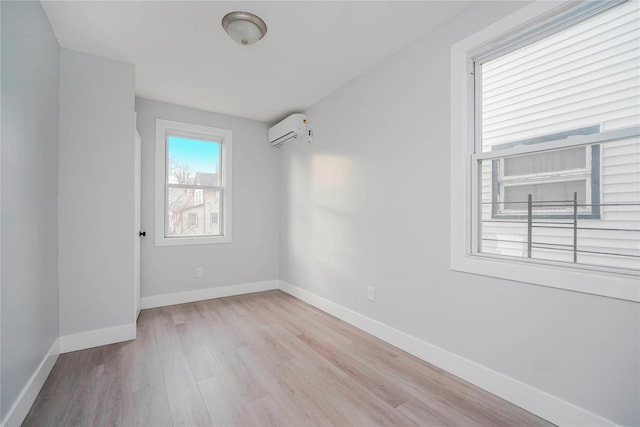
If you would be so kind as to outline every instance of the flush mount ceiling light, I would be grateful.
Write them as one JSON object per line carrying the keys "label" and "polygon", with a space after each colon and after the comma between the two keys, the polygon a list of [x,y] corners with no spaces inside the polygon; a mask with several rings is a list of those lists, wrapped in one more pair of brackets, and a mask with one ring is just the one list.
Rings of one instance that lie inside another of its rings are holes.
{"label": "flush mount ceiling light", "polygon": [[267,27],[264,21],[256,15],[246,12],[237,11],[227,14],[222,20],[222,26],[234,41],[244,45],[249,45],[254,43],[263,38],[267,31]]}

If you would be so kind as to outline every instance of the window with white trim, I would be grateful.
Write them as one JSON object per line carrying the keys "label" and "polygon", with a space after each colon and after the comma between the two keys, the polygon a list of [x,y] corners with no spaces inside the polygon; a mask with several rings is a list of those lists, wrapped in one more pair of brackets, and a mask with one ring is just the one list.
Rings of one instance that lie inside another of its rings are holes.
{"label": "window with white trim", "polygon": [[198,213],[188,213],[188,225],[197,227],[198,223]]}
{"label": "window with white trim", "polygon": [[[640,264],[640,34],[637,30],[640,14],[637,1],[609,1],[556,6],[538,2],[452,47],[452,269],[640,301],[640,288],[637,281]],[[606,282],[597,274],[608,274]]]}
{"label": "window with white trim", "polygon": [[[231,172],[231,131],[217,128],[158,119],[156,123],[156,245],[172,245],[222,243],[231,241]],[[218,219],[217,224],[204,220],[215,215]]]}
{"label": "window with white trim", "polygon": [[[492,203],[492,219],[525,218],[528,213],[525,205],[519,202],[528,199],[528,194],[532,194],[532,201],[570,200],[575,192],[577,196],[579,218],[600,218],[600,155],[599,144],[589,147],[575,147],[553,152],[535,152],[531,154],[491,161]],[[599,132],[599,126],[593,126],[562,133],[543,136],[501,145],[496,148],[506,148],[562,139],[572,135],[584,135]],[[549,204],[532,212],[533,218],[567,218],[573,215],[571,206]]]}
{"label": "window with white trim", "polygon": [[194,193],[196,193],[194,195],[195,203],[198,204],[203,203],[204,199],[204,190],[202,189],[196,189]]}

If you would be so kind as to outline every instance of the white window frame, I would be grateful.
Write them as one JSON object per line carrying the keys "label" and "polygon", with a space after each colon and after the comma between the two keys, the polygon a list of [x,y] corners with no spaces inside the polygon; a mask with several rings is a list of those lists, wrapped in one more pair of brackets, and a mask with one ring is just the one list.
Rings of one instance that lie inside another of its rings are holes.
{"label": "white window frame", "polygon": [[[479,233],[473,226],[477,221],[478,191],[472,191],[472,175],[478,176],[477,162],[526,152],[526,147],[515,147],[494,152],[476,153],[474,147],[475,132],[473,60],[479,53],[500,45],[507,39],[517,38],[524,28],[539,28],[543,31],[547,22],[575,5],[567,4],[559,6],[556,2],[537,1],[454,44],[451,49],[451,102],[450,106],[451,122],[450,172],[451,188],[450,210],[451,215],[450,234],[451,238],[450,265],[452,270],[527,283],[632,301],[640,302],[640,280],[636,274],[615,271],[611,269],[584,268],[546,261],[521,260],[477,253]],[[592,144],[603,138],[603,134],[593,134],[580,139],[580,144],[570,140],[542,143],[535,148],[541,149],[543,144],[549,144],[548,149]],[[619,138],[639,132],[637,128],[633,130],[616,131]],[[576,17],[568,14],[566,20],[571,21]]]}
{"label": "white window frame", "polygon": [[[228,243],[232,242],[232,130],[161,119],[156,119],[155,194],[155,242],[156,246],[190,245]],[[167,165],[167,132],[194,136],[220,142],[221,187],[223,188],[222,194],[220,218],[221,228],[221,236],[200,236],[166,237],[166,189],[167,181],[166,177]]]}
{"label": "white window frame", "polygon": [[[585,168],[573,169],[566,169],[550,172],[539,172],[535,173],[504,176],[505,162],[500,162],[497,171],[497,183],[492,182],[492,200],[498,203],[496,211],[492,214],[494,218],[525,217],[527,213],[526,204],[519,209],[510,209],[505,207],[505,192],[507,188],[522,185],[553,183],[575,181],[581,181],[585,183],[585,192],[584,197],[586,206],[578,208],[579,218],[599,218],[600,207],[590,206],[593,202],[592,195],[600,192],[600,181],[599,177],[600,167],[594,167],[592,156],[595,147],[585,146]],[[538,209],[535,217],[559,218],[573,216],[573,208],[569,204],[565,207],[556,206],[548,209]],[[495,200],[494,186],[498,187],[498,201]],[[600,203],[598,198],[594,203]],[[599,150],[595,151],[599,154]]]}

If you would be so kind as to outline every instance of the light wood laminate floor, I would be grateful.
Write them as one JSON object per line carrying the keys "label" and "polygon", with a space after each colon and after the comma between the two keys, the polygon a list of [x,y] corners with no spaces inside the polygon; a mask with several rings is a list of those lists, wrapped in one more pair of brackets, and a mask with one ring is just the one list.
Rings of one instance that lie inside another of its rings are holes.
{"label": "light wood laminate floor", "polygon": [[60,356],[23,425],[28,426],[203,426],[214,425],[237,426],[536,426],[551,424],[527,412],[308,305],[280,291],[265,292],[146,310],[142,311],[138,323],[136,340],[64,354]]}

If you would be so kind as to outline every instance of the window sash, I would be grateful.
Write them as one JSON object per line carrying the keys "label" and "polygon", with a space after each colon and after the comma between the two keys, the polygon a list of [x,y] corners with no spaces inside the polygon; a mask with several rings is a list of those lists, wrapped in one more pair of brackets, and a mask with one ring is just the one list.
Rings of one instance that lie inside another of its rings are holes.
{"label": "window sash", "polygon": [[[584,204],[591,205],[591,178],[589,173],[589,176],[560,178],[536,181],[537,182],[521,182],[509,183],[500,187],[501,191],[502,200],[499,200],[497,212],[493,217],[495,218],[506,217],[513,218],[514,215],[519,216],[526,216],[527,208],[525,203],[521,203],[522,208],[512,209],[504,206],[514,204],[517,202],[504,200],[506,188],[510,188],[527,185],[538,184],[551,184],[567,182],[584,182]],[[565,207],[553,207],[546,209],[537,209],[532,218],[548,217],[551,214],[555,217],[565,217],[573,214],[573,208],[568,205]],[[581,218],[585,214],[591,214],[592,210],[591,206],[579,206],[578,211]]]}
{"label": "window sash", "polygon": [[[592,149],[585,147],[583,156],[585,164],[585,168],[569,168],[538,172],[506,175],[506,160],[516,158],[521,156],[509,156],[494,160],[499,162],[499,170],[498,179],[500,183],[526,182],[550,181],[556,178],[561,178],[577,176],[579,177],[592,174]],[[546,153],[561,152],[566,150],[545,151]],[[534,155],[539,153],[530,153]]]}
{"label": "window sash", "polygon": [[[196,238],[224,236],[223,217],[224,208],[223,204],[224,198],[220,196],[219,209],[219,226],[220,230],[219,234],[175,235],[171,235],[169,231],[170,222],[169,219],[169,190],[175,189],[214,190],[222,194],[224,187],[224,180],[223,161],[225,153],[224,137],[218,137],[210,135],[200,134],[196,132],[188,132],[170,129],[165,130],[164,142],[165,152],[165,176],[164,221],[164,239],[173,239]],[[219,181],[221,185],[215,186],[211,186],[196,184],[181,184],[169,183],[169,140],[170,136],[186,138],[219,145],[219,156],[217,165]],[[189,225],[193,225],[190,220],[189,218]],[[197,226],[197,220],[195,225]]]}
{"label": "window sash", "polygon": [[[482,185],[483,181],[482,168],[482,159],[472,163],[472,188],[477,188],[477,192],[472,191],[472,205],[471,214],[472,218],[471,227],[471,247],[469,253],[473,255],[495,257],[496,254],[485,253],[482,249],[483,235],[483,223],[488,222],[496,223],[500,222],[527,218],[526,210],[519,212],[515,210],[499,212],[493,211],[490,219],[485,221],[486,214],[482,208],[488,203],[483,197]],[[578,170],[573,170],[564,177],[559,174],[548,180],[544,180],[539,177],[525,176],[509,177],[509,184],[531,184],[556,181],[580,179],[580,174],[585,180],[586,188],[585,199],[579,204],[592,206],[578,206],[577,218],[581,220],[600,220],[602,208],[600,204],[601,197],[598,183],[594,189],[591,180],[601,180],[600,174],[601,166],[596,167],[597,171],[592,166],[600,161],[591,161],[592,168],[588,173]],[[629,136],[606,140],[592,145],[591,149],[585,150],[594,159],[600,159],[599,154],[607,144],[614,144],[618,140],[634,139],[640,137],[640,127],[623,129],[618,135],[631,135]],[[634,267],[618,267],[587,263],[570,263],[571,268],[598,270],[640,275],[640,270]],[[573,217],[573,210],[567,213],[556,210],[543,210],[538,206],[531,218],[547,220]],[[519,262],[533,262],[532,258],[513,257],[497,255],[506,259],[513,258]],[[611,230],[635,232],[636,227],[623,226],[620,230],[612,226]],[[588,226],[583,229],[600,230],[605,230],[610,228],[605,226]],[[504,150],[499,150],[500,157],[493,156],[485,162],[502,159]],[[557,262],[549,259],[541,259],[536,262],[554,264]],[[491,188],[491,203],[495,203],[493,188]],[[612,206],[623,206],[626,202],[617,205],[613,202]],[[562,261],[558,261],[558,265],[567,264]],[[528,182],[520,178],[524,177],[529,178]],[[630,202],[629,206],[636,206]],[[583,249],[579,253],[585,253]]]}
{"label": "window sash", "polygon": [[225,146],[223,137],[201,135],[196,132],[184,132],[167,129],[166,128],[164,137],[165,179],[165,186],[182,185],[192,186],[188,188],[208,188],[212,186],[205,186],[197,184],[181,184],[169,183],[169,137],[180,137],[219,145],[219,156],[217,165],[218,171],[218,177],[221,187],[225,185],[224,178],[223,161],[225,153]]}
{"label": "window sash", "polygon": [[[564,139],[529,145],[521,145],[494,151],[489,151],[485,152],[479,151],[471,155],[471,160],[475,163],[481,160],[490,160],[526,154],[531,154],[546,151],[554,151],[559,149],[593,145],[598,143],[609,142],[634,137],[640,135],[640,126],[633,126],[625,128],[585,135],[580,135],[574,136]],[[476,150],[477,148],[477,139],[476,141]]]}
{"label": "window sash", "polygon": [[[481,159],[483,158],[483,136],[483,113],[482,109],[483,99],[482,77],[484,64],[500,58],[566,30],[610,9],[632,0],[608,0],[601,2],[585,2],[581,5],[567,4],[547,13],[525,26],[505,34],[471,53],[473,71],[471,80],[474,88],[474,99],[473,103],[474,125],[473,153]],[[562,140],[550,141],[548,145],[555,149]],[[570,136],[569,140],[582,139],[576,136]],[[637,135],[639,131],[635,131],[627,136]],[[571,143],[566,146],[578,146]]]}
{"label": "window sash", "polygon": [[[582,196],[585,204],[599,203],[599,183],[600,163],[599,158],[593,164],[593,155],[599,156],[600,150],[600,145],[594,145],[590,147],[584,147],[584,154],[585,168],[566,169],[516,175],[505,176],[505,160],[514,157],[507,157],[491,160],[492,164],[491,190],[492,210],[492,218],[498,219],[503,218],[523,218],[527,211],[525,204],[521,209],[506,208],[507,204],[514,204],[506,200],[506,188],[524,185],[547,184],[566,182],[584,182],[584,192]],[[537,209],[536,218],[563,218],[573,213],[570,208],[553,207],[548,209]],[[582,206],[578,208],[579,218],[599,218],[600,206]],[[478,177],[481,182],[483,177]],[[553,152],[564,150],[554,150]]]}
{"label": "window sash", "polygon": [[[513,157],[507,157],[501,162],[500,177],[503,179],[514,179],[522,177],[530,176],[534,177],[544,175],[564,174],[573,171],[581,171],[586,172],[590,165],[590,158],[586,147],[575,147],[570,149],[560,150],[553,152],[545,152]],[[575,159],[583,164],[566,165],[566,163]],[[536,167],[547,168],[546,170],[535,169]],[[523,168],[529,168],[524,173]]]}

